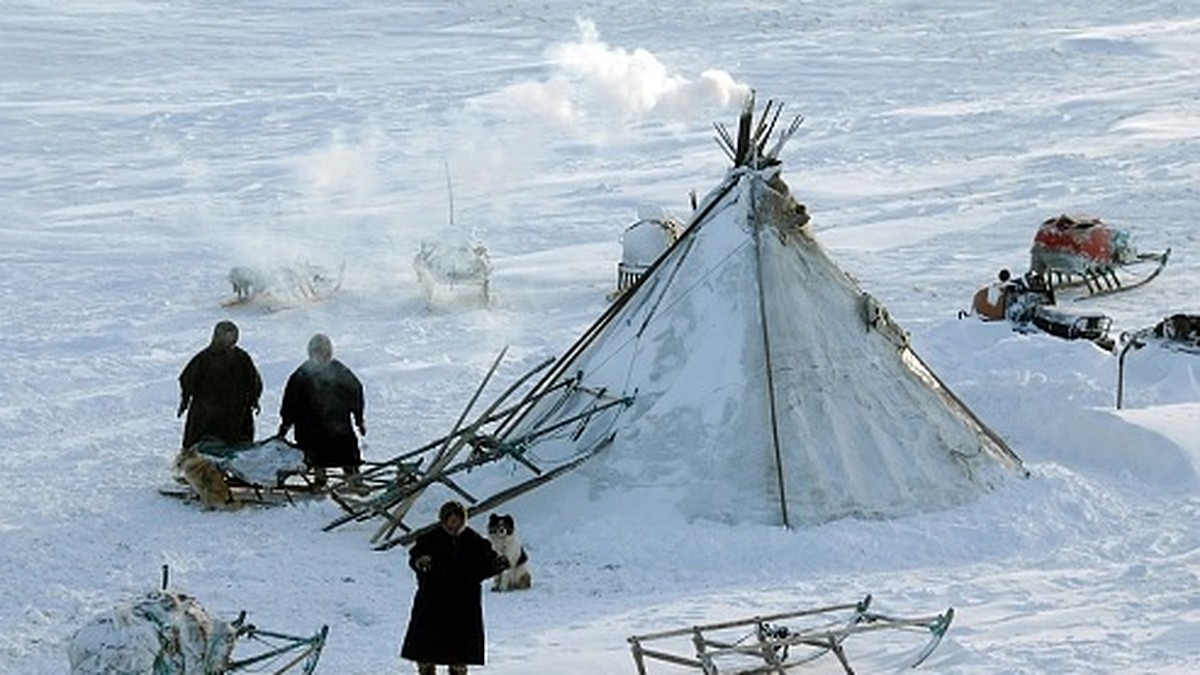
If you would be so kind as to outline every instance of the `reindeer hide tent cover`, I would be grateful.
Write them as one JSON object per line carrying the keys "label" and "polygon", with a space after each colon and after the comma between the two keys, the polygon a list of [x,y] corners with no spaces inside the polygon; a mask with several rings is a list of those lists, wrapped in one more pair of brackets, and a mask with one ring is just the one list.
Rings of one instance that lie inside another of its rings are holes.
{"label": "reindeer hide tent cover", "polygon": [[[770,103],[752,132],[752,99],[743,111],[737,141],[718,127],[734,166],[721,184],[699,203],[683,236],[588,330],[535,387],[536,392],[558,387],[562,392],[540,398],[511,425],[504,438],[538,437],[526,450],[543,462],[562,462],[605,444],[609,447],[555,485],[597,498],[607,485],[645,493],[637,504],[660,502],[694,517],[736,522],[814,524],[847,516],[888,517],[962,504],[1006,475],[1023,472],[1021,460],[961,402],[911,350],[906,335],[889,318],[885,310],[832,262],[807,228],[808,216],[780,177],[779,150],[800,124],[798,116],[769,151],[765,148],[781,108]],[[582,419],[556,435],[540,435],[538,431],[572,419]],[[632,404],[611,406],[589,416],[577,416],[626,396]]]}

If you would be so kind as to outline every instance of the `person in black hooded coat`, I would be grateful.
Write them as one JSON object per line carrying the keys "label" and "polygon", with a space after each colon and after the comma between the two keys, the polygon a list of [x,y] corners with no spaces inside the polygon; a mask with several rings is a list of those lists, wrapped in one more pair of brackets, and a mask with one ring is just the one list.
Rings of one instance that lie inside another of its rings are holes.
{"label": "person in black hooded coat", "polygon": [[259,400],[263,386],[258,370],[249,354],[236,345],[239,337],[238,327],[232,321],[220,321],[215,325],[210,345],[192,357],[179,376],[181,396],[177,417],[187,412],[182,444],[186,449],[204,439],[229,445],[253,443],[254,425],[253,415],[259,413]]}
{"label": "person in black hooded coat", "polygon": [[326,467],[341,467],[347,476],[355,476],[362,461],[355,426],[365,436],[363,385],[350,369],[334,358],[332,341],[325,334],[316,334],[310,340],[308,346],[309,359],[293,372],[286,383],[280,411],[281,422],[277,435],[282,439],[294,425],[296,443],[304,453],[308,464],[317,469],[318,481],[322,481]]}
{"label": "person in black hooded coat", "polygon": [[434,675],[434,664],[449,664],[452,675],[466,674],[468,665],[484,664],[485,646],[481,590],[482,582],[507,568],[508,562],[496,553],[488,540],[466,525],[466,510],[460,502],[451,501],[443,504],[439,512],[439,526],[419,536],[409,551],[409,566],[416,573],[418,586],[414,597],[410,619],[401,650],[401,657],[417,662],[420,675]]}

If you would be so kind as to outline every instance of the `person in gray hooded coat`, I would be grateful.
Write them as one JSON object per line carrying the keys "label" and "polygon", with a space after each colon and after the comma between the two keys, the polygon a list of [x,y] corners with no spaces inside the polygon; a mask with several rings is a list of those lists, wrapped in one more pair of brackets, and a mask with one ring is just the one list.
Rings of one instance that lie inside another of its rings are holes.
{"label": "person in gray hooded coat", "polygon": [[348,478],[355,476],[362,461],[356,429],[365,436],[363,385],[351,370],[333,357],[333,346],[329,337],[323,334],[315,334],[308,343],[308,359],[292,373],[286,384],[280,411],[281,422],[278,432],[279,438],[285,438],[289,429],[295,428],[295,442],[305,454],[308,465],[316,469],[317,483],[324,482],[326,468],[341,467]]}

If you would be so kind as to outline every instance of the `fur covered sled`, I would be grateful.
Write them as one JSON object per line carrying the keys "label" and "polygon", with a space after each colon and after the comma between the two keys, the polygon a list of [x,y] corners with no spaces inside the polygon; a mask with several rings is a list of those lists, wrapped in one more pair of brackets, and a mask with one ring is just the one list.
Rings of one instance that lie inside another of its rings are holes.
{"label": "fur covered sled", "polygon": [[320,494],[323,490],[315,484],[301,449],[279,438],[274,437],[254,443],[233,446],[217,441],[202,441],[189,448],[182,449],[174,462],[178,485],[160,490],[163,495],[189,500],[197,500],[207,508],[225,510],[234,509],[246,504],[268,505],[290,503],[298,496]]}
{"label": "fur covered sled", "polygon": [[612,298],[629,289],[653,264],[664,252],[678,240],[686,225],[670,215],[639,214],[639,219],[628,227],[621,236],[622,256],[617,265],[617,283]]}
{"label": "fur covered sled", "polygon": [[1143,337],[1157,339],[1164,346],[1181,351],[1200,354],[1200,315],[1178,313],[1165,318],[1147,331]]}
{"label": "fur covered sled", "polygon": [[118,606],[98,616],[74,633],[68,645],[71,675],[95,675],[101,673],[142,673],[158,675],[204,675],[227,672],[240,625],[235,622],[220,621],[210,616],[193,597],[169,591],[155,591],[136,601]]}

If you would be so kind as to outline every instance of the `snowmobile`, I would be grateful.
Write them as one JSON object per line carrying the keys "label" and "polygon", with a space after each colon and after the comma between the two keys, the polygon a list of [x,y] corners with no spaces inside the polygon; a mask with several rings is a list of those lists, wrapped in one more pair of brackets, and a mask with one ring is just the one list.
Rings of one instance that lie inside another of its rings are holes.
{"label": "snowmobile", "polygon": [[1125,360],[1128,354],[1149,345],[1154,345],[1164,349],[1187,354],[1200,355],[1200,315],[1179,313],[1164,318],[1153,326],[1121,335],[1119,355],[1119,362],[1116,407],[1120,410],[1123,406]]}
{"label": "snowmobile", "polygon": [[972,312],[959,312],[959,319],[973,313],[986,321],[1009,320],[1014,326],[1014,330],[1025,333],[1039,330],[1051,335],[1069,340],[1085,339],[1111,352],[1116,342],[1109,336],[1111,318],[1100,312],[1066,310],[1057,306],[1055,289],[1042,274],[1031,271],[1019,278],[1013,278],[1007,269],[1001,269],[996,282],[977,291],[973,297]]}
{"label": "snowmobile", "polygon": [[[1167,248],[1164,252],[1141,253],[1132,245],[1128,231],[1112,228],[1097,217],[1062,215],[1045,220],[1036,233],[1031,250],[1031,272],[1044,277],[1056,290],[1081,289],[1084,293],[1083,297],[1094,297],[1129,290],[1148,283],[1160,273],[1167,263],[1171,250]],[[1141,277],[1131,278],[1125,271],[1135,266],[1152,265]]]}

